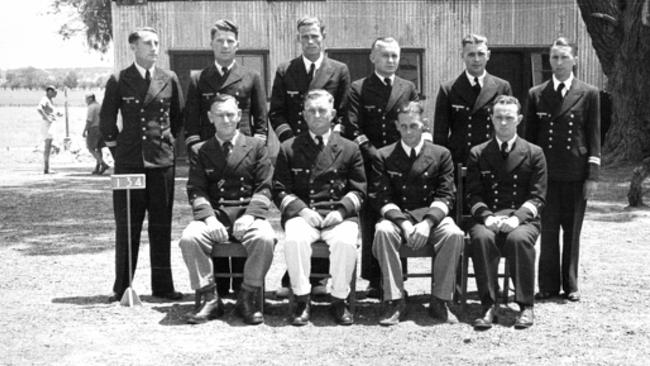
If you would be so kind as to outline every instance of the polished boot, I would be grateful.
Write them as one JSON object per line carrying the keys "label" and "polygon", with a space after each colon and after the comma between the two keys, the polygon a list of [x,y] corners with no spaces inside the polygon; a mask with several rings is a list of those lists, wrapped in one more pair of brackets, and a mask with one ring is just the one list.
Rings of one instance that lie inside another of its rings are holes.
{"label": "polished boot", "polygon": [[498,309],[496,305],[491,305],[493,306],[483,308],[482,317],[475,319],[473,325],[475,330],[486,330],[491,328],[493,323],[497,321],[498,314]]}
{"label": "polished boot", "polygon": [[238,315],[242,317],[243,321],[247,324],[255,325],[260,324],[264,322],[264,318],[262,313],[256,303],[255,299],[257,296],[257,290],[253,290],[245,289],[243,285],[239,291],[237,300],[235,308]]}
{"label": "polished boot", "polygon": [[392,326],[397,324],[405,317],[406,313],[406,302],[404,298],[386,301],[384,304],[384,312],[379,320],[379,324],[383,326]]}
{"label": "polished boot", "polygon": [[221,317],[224,313],[224,305],[220,298],[219,299],[215,286],[206,291],[196,290],[196,296],[200,298],[202,297],[202,306],[199,302],[199,309],[194,313],[190,313],[186,315],[186,321],[190,324],[199,324]]}
{"label": "polished boot", "polygon": [[310,295],[304,295],[302,296],[296,296],[296,302],[294,311],[293,311],[291,324],[295,326],[301,326],[305,325],[309,322],[310,316]]}
{"label": "polished boot", "polygon": [[430,316],[436,319],[447,323],[454,324],[458,323],[458,319],[449,309],[446,301],[441,300],[436,297],[432,296],[432,300],[430,304],[429,311]]}
{"label": "polished boot", "polygon": [[344,299],[340,299],[334,298],[330,306],[330,310],[336,322],[340,325],[351,325],[354,321],[353,316],[349,310],[347,305]]}

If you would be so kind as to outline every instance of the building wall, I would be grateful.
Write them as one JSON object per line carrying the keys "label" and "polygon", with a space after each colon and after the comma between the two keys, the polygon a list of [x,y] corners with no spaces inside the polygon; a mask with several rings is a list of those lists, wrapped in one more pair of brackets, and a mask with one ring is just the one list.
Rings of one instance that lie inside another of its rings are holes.
{"label": "building wall", "polygon": [[[471,32],[487,35],[490,48],[515,46],[546,47],[557,36],[565,36],[577,44],[579,49],[578,77],[595,85],[604,86],[605,80],[575,0],[407,0],[399,1],[377,0],[277,1],[149,1],[146,5],[120,6],[113,3],[113,26],[115,37],[115,70],[126,67],[132,60],[127,41],[128,32],[138,27],[146,25],[158,28],[162,48],[167,50],[194,49],[209,49],[209,31],[212,23],[219,18],[229,18],[240,26],[240,48],[260,48],[269,50],[271,78],[278,64],[300,54],[300,48],[296,41],[295,21],[303,15],[318,15],[326,24],[326,47],[339,48],[368,48],[375,37],[385,35],[396,37],[403,47],[424,48],[424,81],[422,93],[427,96],[426,109],[432,110],[439,84],[459,74],[463,69],[459,43],[462,36]],[[168,53],[162,52],[159,65],[169,67]]]}

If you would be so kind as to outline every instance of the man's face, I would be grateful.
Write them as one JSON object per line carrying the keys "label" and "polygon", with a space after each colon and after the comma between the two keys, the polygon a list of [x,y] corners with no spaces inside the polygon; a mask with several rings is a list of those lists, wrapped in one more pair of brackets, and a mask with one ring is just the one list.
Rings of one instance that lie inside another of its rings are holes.
{"label": "man's face", "polygon": [[486,43],[479,43],[475,44],[466,44],[463,48],[462,53],[462,57],[467,71],[472,75],[477,77],[482,75],[484,73],[486,65],[490,57],[490,52],[487,47]]}
{"label": "man's face", "polygon": [[518,125],[522,119],[522,115],[518,113],[516,104],[496,104],[493,109],[492,120],[496,136],[502,141],[507,141],[513,138],[516,133]]}
{"label": "man's face", "polygon": [[46,96],[50,99],[52,99],[56,97],[57,95],[57,91],[55,90],[50,89],[46,91]]}
{"label": "man's face", "polygon": [[239,43],[234,33],[227,31],[217,30],[211,42],[211,47],[212,47],[215,59],[220,65],[225,66],[229,66],[235,57],[236,53],[238,49]]}
{"label": "man's face", "polygon": [[323,43],[325,36],[321,33],[319,25],[316,24],[304,25],[298,28],[298,40],[300,43],[302,48],[302,52],[305,57],[311,60],[316,60],[320,55],[322,51]]}
{"label": "man's face", "polygon": [[573,54],[571,46],[555,46],[550,49],[550,64],[554,75],[560,80],[566,80],[570,75],[576,62],[577,58]]}
{"label": "man's face", "polygon": [[159,53],[159,42],[158,35],[152,32],[144,31],[140,32],[141,36],[136,42],[130,45],[132,51],[134,52],[135,58],[139,65],[148,68],[152,66],[157,61]]}
{"label": "man's face", "polygon": [[378,41],[371,52],[370,57],[371,62],[374,64],[375,71],[383,76],[391,76],[397,71],[400,59],[400,46],[395,42],[388,42]]}
{"label": "man's face", "polygon": [[241,118],[241,112],[234,99],[229,99],[222,102],[217,102],[213,104],[208,112],[208,118],[213,124],[216,130],[216,135],[223,140],[230,140],[235,134],[239,122]]}
{"label": "man's face", "polygon": [[318,97],[316,98],[307,100],[304,107],[303,115],[311,132],[317,135],[323,135],[331,128],[331,124],[336,114],[333,104],[329,101],[327,97]]}
{"label": "man's face", "polygon": [[423,131],[424,124],[422,123],[420,114],[414,113],[400,113],[396,122],[396,126],[401,136],[402,141],[407,145],[411,147],[414,147],[420,142]]}

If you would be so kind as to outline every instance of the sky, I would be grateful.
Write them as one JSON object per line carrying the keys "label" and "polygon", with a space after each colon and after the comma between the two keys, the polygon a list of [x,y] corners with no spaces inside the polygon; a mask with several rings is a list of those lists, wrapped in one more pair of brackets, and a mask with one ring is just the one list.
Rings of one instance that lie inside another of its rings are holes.
{"label": "sky", "polygon": [[101,55],[97,52],[88,50],[84,35],[64,41],[57,32],[60,27],[72,14],[49,14],[51,7],[52,0],[2,0],[0,7],[0,69],[10,69],[30,66],[42,68],[112,66],[113,60],[112,52],[110,49],[107,55]]}

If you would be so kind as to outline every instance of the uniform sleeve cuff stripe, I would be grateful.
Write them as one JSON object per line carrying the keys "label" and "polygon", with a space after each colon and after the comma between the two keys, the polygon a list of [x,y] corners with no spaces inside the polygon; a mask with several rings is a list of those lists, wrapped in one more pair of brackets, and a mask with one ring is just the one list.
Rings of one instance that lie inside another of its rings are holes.
{"label": "uniform sleeve cuff stripe", "polygon": [[591,163],[598,165],[601,165],[601,158],[592,156],[590,158],[589,156],[588,162]]}
{"label": "uniform sleeve cuff stripe", "polygon": [[366,136],[362,134],[363,135],[359,135],[357,138],[353,141],[359,145],[361,145],[369,141],[367,137]]}
{"label": "uniform sleeve cuff stripe", "polygon": [[271,201],[270,200],[267,196],[260,194],[254,194],[251,199],[251,203],[255,202],[259,202],[268,207],[271,205]]}
{"label": "uniform sleeve cuff stripe", "polygon": [[537,207],[532,203],[530,201],[526,201],[522,206],[522,208],[525,208],[532,212],[533,217],[537,217],[538,213]]}
{"label": "uniform sleeve cuff stripe", "polygon": [[344,196],[351,200],[354,206],[355,210],[356,211],[358,211],[360,209],[361,205],[361,203],[358,197],[355,193],[349,192]]}
{"label": "uniform sleeve cuff stripe", "polygon": [[392,210],[396,210],[401,211],[399,207],[395,204],[392,203],[384,205],[380,210],[380,213],[382,217],[385,217],[385,215],[388,211]]}
{"label": "uniform sleeve cuff stripe", "polygon": [[282,200],[280,206],[280,211],[284,211],[288,205],[292,202],[298,198],[294,195],[286,195]]}
{"label": "uniform sleeve cuff stripe", "polygon": [[197,135],[189,135],[185,140],[185,144],[188,145],[195,142],[199,142],[200,141],[200,137]]}
{"label": "uniform sleeve cuff stripe", "polygon": [[281,124],[275,129],[277,134],[277,135],[281,135],[286,132],[291,130],[290,126],[286,124]]}
{"label": "uniform sleeve cuff stripe", "polygon": [[202,197],[197,197],[199,198],[194,199],[192,203],[192,207],[194,208],[198,208],[199,206],[206,205],[210,206],[210,203],[206,198]]}
{"label": "uniform sleeve cuff stripe", "polygon": [[108,147],[115,147],[117,146],[117,142],[115,141],[104,141],[105,145]]}
{"label": "uniform sleeve cuff stripe", "polygon": [[443,211],[446,216],[449,212],[449,207],[444,203],[440,201],[434,201],[430,206],[430,208],[437,208]]}
{"label": "uniform sleeve cuff stripe", "polygon": [[481,208],[483,207],[487,208],[488,207],[485,203],[481,202],[479,202],[477,203],[471,207],[470,211],[472,215],[475,215],[476,211]]}

